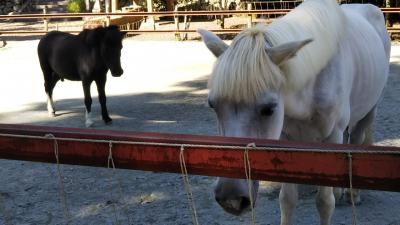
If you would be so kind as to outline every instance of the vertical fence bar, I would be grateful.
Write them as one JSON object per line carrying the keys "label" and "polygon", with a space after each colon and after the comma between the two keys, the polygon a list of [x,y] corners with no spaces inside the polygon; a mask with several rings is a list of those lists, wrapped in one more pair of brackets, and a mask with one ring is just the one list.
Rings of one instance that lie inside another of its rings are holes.
{"label": "vertical fence bar", "polygon": [[[47,33],[48,29],[48,20],[49,19],[45,18],[43,20],[44,27],[44,31],[46,31]],[[43,10],[43,14],[46,15],[47,13],[47,6],[48,5],[44,6]]]}
{"label": "vertical fence bar", "polygon": [[[252,27],[252,16],[250,13],[247,18],[247,27],[250,28]],[[247,3],[247,10],[250,10],[248,11],[252,10],[252,3]]]}

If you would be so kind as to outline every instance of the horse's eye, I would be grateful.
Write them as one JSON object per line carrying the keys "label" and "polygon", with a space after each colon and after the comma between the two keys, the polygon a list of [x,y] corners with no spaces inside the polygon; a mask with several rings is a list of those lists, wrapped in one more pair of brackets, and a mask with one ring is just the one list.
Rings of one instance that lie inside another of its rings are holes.
{"label": "horse's eye", "polygon": [[273,114],[276,107],[276,104],[274,103],[270,104],[269,104],[262,106],[260,112],[261,116],[271,116]]}

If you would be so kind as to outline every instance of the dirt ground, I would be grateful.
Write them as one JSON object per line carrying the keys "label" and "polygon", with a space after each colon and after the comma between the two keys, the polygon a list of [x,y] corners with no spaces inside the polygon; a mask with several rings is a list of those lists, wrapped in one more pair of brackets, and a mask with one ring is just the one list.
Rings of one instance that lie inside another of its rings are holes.
{"label": "dirt ground", "polygon": [[[147,41],[141,36],[125,39],[121,62],[126,73],[120,78],[109,77],[106,89],[108,97],[108,107],[111,115],[114,120],[112,125],[106,126],[101,121],[95,86],[92,87],[93,107],[95,118],[95,129],[108,129],[216,135],[216,119],[214,113],[206,105],[208,75],[215,59],[200,41],[175,42],[171,41]],[[160,225],[191,224],[191,216],[180,174],[159,173],[125,170],[111,170],[78,166],[61,166],[61,172],[64,177],[65,190],[70,222],[75,225],[110,224]],[[58,83],[54,94],[57,115],[54,119],[47,116],[42,77],[36,54],[37,40],[19,41],[9,41],[7,46],[0,49],[0,105],[0,123],[26,124],[71,127],[84,127],[84,108],[80,83],[67,81]],[[61,199],[56,165],[18,161],[0,160],[0,225],[28,225],[67,224],[64,215],[65,211]],[[393,46],[390,78],[380,105],[374,134],[377,144],[384,145],[400,146],[400,128],[399,124],[400,104],[400,46]],[[400,194],[391,192],[363,191],[362,196],[362,204],[357,207],[358,225],[400,225]],[[227,225],[250,224],[250,214],[238,217],[225,213],[213,199],[212,186],[215,178],[200,176],[190,176],[191,183],[200,224],[209,225]],[[278,196],[278,190],[265,183],[261,188],[256,208],[257,225],[279,224],[280,218]],[[318,224],[318,219],[313,188],[304,188],[296,212],[296,224],[303,225]],[[335,210],[332,225],[351,225],[351,208],[347,203],[339,202]]]}

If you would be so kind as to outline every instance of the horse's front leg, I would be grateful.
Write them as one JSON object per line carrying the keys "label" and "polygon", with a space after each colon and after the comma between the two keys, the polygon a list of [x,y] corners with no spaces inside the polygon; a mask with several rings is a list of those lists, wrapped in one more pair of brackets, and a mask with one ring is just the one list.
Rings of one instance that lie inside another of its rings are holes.
{"label": "horse's front leg", "polygon": [[282,183],[282,184],[279,196],[280,203],[281,217],[281,225],[290,225],[294,223],[292,223],[294,211],[296,207],[298,200],[298,185],[296,184],[286,183]]}
{"label": "horse's front leg", "polygon": [[92,99],[91,97],[90,88],[92,81],[90,80],[84,80],[82,82],[84,94],[84,101],[86,109],[86,111],[85,115],[86,119],[85,123],[86,127],[91,127],[93,124],[94,123],[92,119],[91,110]]}
{"label": "horse's front leg", "polygon": [[[318,192],[316,196],[316,204],[320,217],[320,224],[323,225],[330,225],[331,223],[331,218],[333,214],[335,207],[335,199],[334,192],[332,187],[328,187],[320,186],[322,187],[318,187]],[[329,136],[329,137],[324,140],[324,142],[333,143],[342,143],[343,141],[343,134],[344,130],[342,129],[334,128],[332,132]]]}
{"label": "horse's front leg", "polygon": [[108,112],[106,104],[106,100],[105,87],[106,79],[100,79],[95,81],[97,87],[99,100],[101,107],[102,116],[103,120],[106,124],[110,124],[112,121],[112,120],[109,115]]}
{"label": "horse's front leg", "polygon": [[333,214],[335,207],[335,198],[333,192],[333,188],[331,187],[326,187],[320,186],[322,187],[318,187],[318,190],[316,198],[316,204],[320,217],[320,224],[323,225],[330,225],[331,223],[331,218]]}

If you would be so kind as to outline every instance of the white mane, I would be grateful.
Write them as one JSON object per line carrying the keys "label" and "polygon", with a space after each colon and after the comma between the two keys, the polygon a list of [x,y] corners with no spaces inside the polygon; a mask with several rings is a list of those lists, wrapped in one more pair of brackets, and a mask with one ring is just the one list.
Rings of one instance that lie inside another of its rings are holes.
{"label": "white mane", "polygon": [[[342,25],[345,21],[343,13],[335,0],[308,0],[282,18],[278,19],[268,26],[259,25],[253,28],[246,29],[237,36],[227,50],[218,58],[209,82],[210,97],[214,96],[234,102],[253,102],[268,89],[276,89],[281,88],[284,83],[286,90],[300,90],[311,79],[317,75],[327,64],[337,51],[337,46],[344,30]],[[299,41],[307,38],[313,38],[312,42],[301,49],[296,56],[289,60],[278,68],[270,59],[265,49],[267,42],[273,46],[293,41]]]}

